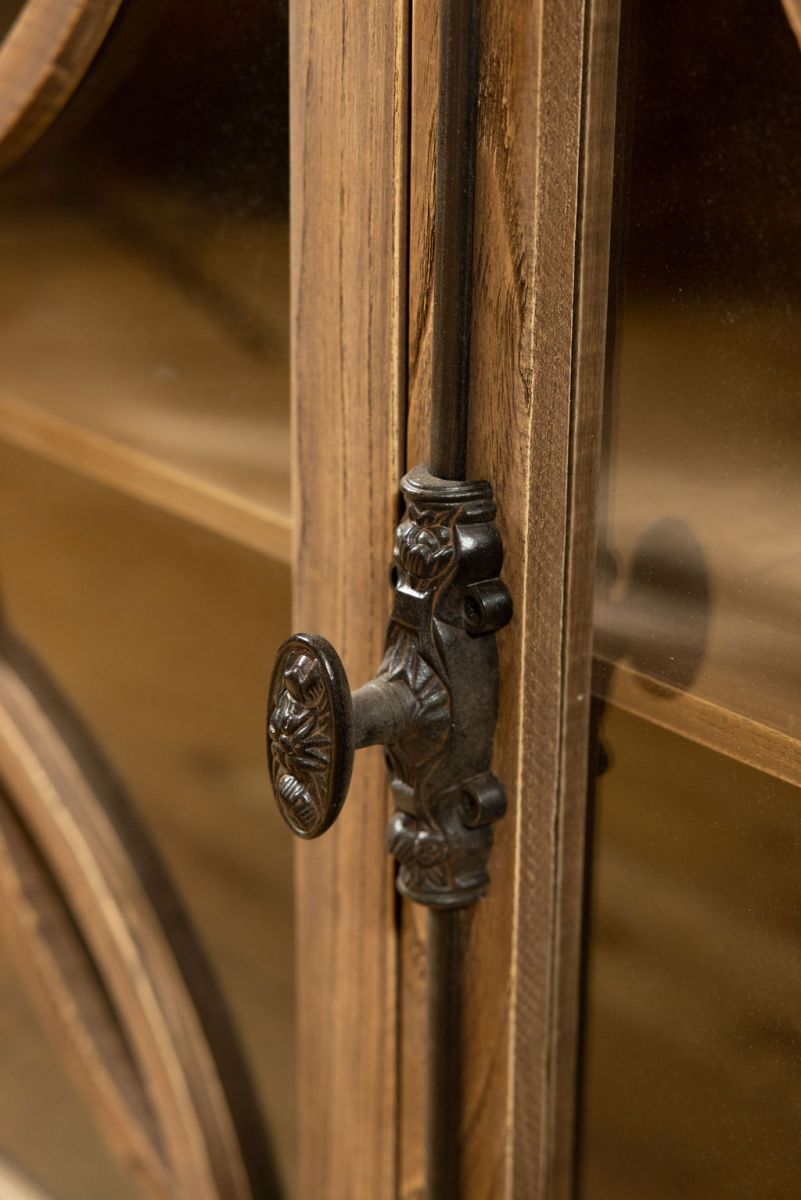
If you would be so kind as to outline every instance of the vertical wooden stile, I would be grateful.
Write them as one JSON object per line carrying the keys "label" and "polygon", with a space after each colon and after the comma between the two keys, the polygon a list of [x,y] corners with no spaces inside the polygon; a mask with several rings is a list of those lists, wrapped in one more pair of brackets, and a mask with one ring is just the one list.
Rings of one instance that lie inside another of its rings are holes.
{"label": "vertical wooden stile", "polygon": [[[296,627],[317,630],[337,644],[354,687],[371,677],[380,659],[390,600],[387,578],[403,463],[406,359],[407,7],[402,1],[300,0],[291,6],[292,278],[295,544],[294,619]],[[309,1200],[390,1200],[396,1189],[397,1019],[397,947],[392,863],[385,850],[386,783],[381,751],[360,753],[345,814],[324,840],[299,845],[297,856],[297,973],[299,993],[300,1195]]]}
{"label": "vertical wooden stile", "polygon": [[[485,2],[482,11],[468,477],[487,477],[495,487],[506,554],[504,577],[516,601],[516,619],[500,635],[501,703],[494,768],[509,792],[509,815],[497,826],[490,893],[469,918],[466,955],[463,1147],[466,1200],[567,1200],[571,1186],[576,1057],[595,497],[600,405],[602,401],[617,40],[617,0]],[[412,19],[408,462],[425,458],[429,421],[433,203],[436,114],[436,2],[414,0]],[[412,912],[405,911],[401,977],[403,1029],[416,1032],[415,1045],[402,1048],[401,1197],[420,1197],[419,1111],[414,1107],[423,1059],[418,1040],[424,931]]]}

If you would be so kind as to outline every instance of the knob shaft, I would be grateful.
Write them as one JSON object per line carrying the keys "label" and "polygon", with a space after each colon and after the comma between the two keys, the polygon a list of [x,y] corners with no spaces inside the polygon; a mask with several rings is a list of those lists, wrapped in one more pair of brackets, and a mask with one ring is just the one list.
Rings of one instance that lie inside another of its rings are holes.
{"label": "knob shaft", "polygon": [[268,766],[279,810],[295,834],[306,839],[318,837],[327,830],[339,814],[346,796],[352,771],[354,750],[371,745],[384,745],[401,737],[414,721],[416,698],[405,682],[374,679],[352,694],[340,656],[329,642],[319,635],[298,632],[285,641],[279,649],[270,683],[267,730]]}

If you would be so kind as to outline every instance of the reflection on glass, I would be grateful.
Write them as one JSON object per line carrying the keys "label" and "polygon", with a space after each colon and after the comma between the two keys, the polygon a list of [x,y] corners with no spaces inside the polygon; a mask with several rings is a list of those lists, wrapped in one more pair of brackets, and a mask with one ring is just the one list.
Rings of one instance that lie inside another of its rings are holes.
{"label": "reflection on glass", "polygon": [[[798,681],[801,674],[801,534],[801,204],[801,53],[780,4],[643,0],[637,6],[636,32],[623,61],[631,79],[621,214],[625,210],[615,334],[613,397],[609,410],[605,494],[606,577],[599,589],[599,654],[616,658],[607,641],[623,622],[637,642],[626,664],[792,735],[801,735]],[[650,602],[624,614],[617,604],[627,591],[637,549],[665,519],[682,526],[697,570],[691,579],[683,545],[667,541],[661,561],[653,556]]]}
{"label": "reflection on glass", "polygon": [[266,508],[288,508],[288,210],[287,15],[284,0],[243,0],[232,7],[218,0],[139,0],[124,5],[89,73],[51,129],[29,155],[0,178],[0,431],[31,421],[20,403],[102,434]]}
{"label": "reflection on glass", "polygon": [[601,737],[612,765],[597,783],[593,877],[580,1194],[584,1200],[780,1200],[793,1200],[801,1191],[801,899],[798,882],[801,857],[801,791],[610,707],[601,725]]}
{"label": "reflection on glass", "polygon": [[5,606],[10,623],[36,650],[108,754],[163,855],[215,969],[239,1029],[282,1172],[291,1196],[295,1148],[295,1100],[292,840],[269,796],[263,741],[264,681],[278,645],[289,631],[290,571],[265,557],[0,443],[0,558]]}

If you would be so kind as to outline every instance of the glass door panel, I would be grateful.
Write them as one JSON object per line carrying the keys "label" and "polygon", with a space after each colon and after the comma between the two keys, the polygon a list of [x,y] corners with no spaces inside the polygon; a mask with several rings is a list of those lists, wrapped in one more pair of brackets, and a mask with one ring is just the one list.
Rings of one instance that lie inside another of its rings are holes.
{"label": "glass door panel", "polygon": [[[779,2],[694,5],[685,0],[667,7],[644,0],[638,5],[632,45],[623,58],[630,95],[621,206],[626,212],[614,345],[614,396],[608,415],[604,542],[610,571],[598,593],[598,654],[618,664],[612,693],[636,711],[639,698],[652,716],[679,730],[684,720],[726,725],[726,716],[676,696],[688,694],[793,738],[801,736],[801,709],[797,702],[801,639],[797,615],[801,584],[801,552],[797,516],[801,503],[801,253],[801,152],[801,53]],[[666,684],[663,696],[642,682],[643,675]]]}
{"label": "glass door panel", "polygon": [[291,838],[269,798],[263,741],[264,682],[279,642],[289,633],[290,575],[284,565],[19,450],[0,447],[0,557],[7,619],[39,655],[107,752],[158,845],[210,957],[238,1026],[285,1178],[292,1178],[294,1159],[294,1021],[292,855]]}
{"label": "glass door panel", "polygon": [[752,1200],[757,1196],[789,1200],[801,1191],[801,903],[798,881],[801,855],[801,790],[611,707],[601,723],[601,737],[611,765],[598,782],[595,799],[590,936],[591,946],[585,1048],[584,1115],[580,1195],[588,1200]]}
{"label": "glass door panel", "polygon": [[[288,176],[288,13],[284,0],[246,0],[232,8],[218,0],[141,0],[123,5],[84,78],[37,145],[0,175],[0,576],[3,615],[74,705],[120,776],[179,890],[223,988],[252,1073],[287,1194],[293,1194],[295,1088],[292,863],[290,840],[269,799],[263,744],[264,689],[277,645],[288,631],[290,603]],[[17,11],[0,4],[1,23]],[[109,1184],[103,1195],[126,1194]]]}
{"label": "glass door panel", "polygon": [[792,1198],[801,1186],[797,1150],[801,1133],[801,896],[797,884],[801,850],[801,548],[798,517],[801,509],[801,52],[781,4],[639,2],[626,4],[616,221],[619,234],[611,303],[610,384],[606,400],[594,644],[595,778],[590,799],[591,874],[579,1170],[581,1200]]}
{"label": "glass door panel", "polygon": [[287,17],[285,3],[247,1],[232,8],[218,0],[152,2],[124,4],[95,62],[56,121],[32,152],[0,176],[0,435],[49,457],[289,561],[288,286],[288,176]]}

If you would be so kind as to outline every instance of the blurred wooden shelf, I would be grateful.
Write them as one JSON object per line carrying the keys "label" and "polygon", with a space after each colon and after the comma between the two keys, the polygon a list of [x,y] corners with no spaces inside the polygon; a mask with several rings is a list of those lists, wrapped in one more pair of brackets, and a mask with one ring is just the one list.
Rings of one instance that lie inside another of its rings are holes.
{"label": "blurred wooden shelf", "polygon": [[611,665],[596,658],[594,665],[595,672],[608,673],[608,683],[593,686],[595,694],[622,710],[779,779],[801,787],[801,741],[776,728],[688,691],[683,691],[624,665]]}
{"label": "blurred wooden shelf", "polygon": [[0,438],[7,443],[31,452],[48,461],[76,472],[197,524],[283,562],[289,562],[291,555],[291,521],[288,509],[270,508],[247,497],[133,448],[84,426],[0,394]]}
{"label": "blurred wooden shelf", "polygon": [[288,256],[286,222],[265,219],[220,223],[182,212],[180,201],[172,198],[146,214],[119,202],[66,204],[56,209],[16,199],[0,209],[0,435],[1,439],[287,563],[291,552],[288,338]]}

